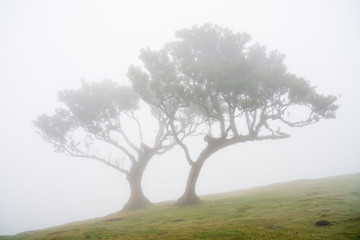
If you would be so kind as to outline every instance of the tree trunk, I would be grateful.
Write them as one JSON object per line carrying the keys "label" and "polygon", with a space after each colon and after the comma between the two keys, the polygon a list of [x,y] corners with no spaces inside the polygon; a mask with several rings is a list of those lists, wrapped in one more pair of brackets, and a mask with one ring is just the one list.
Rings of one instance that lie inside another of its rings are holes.
{"label": "tree trunk", "polygon": [[177,204],[178,206],[199,204],[201,201],[196,192],[196,184],[202,167],[204,163],[212,154],[225,147],[229,145],[233,144],[232,142],[222,138],[218,139],[213,139],[209,141],[207,146],[200,154],[196,162],[192,164],[191,169],[189,173],[185,190],[184,194],[178,199]]}
{"label": "tree trunk", "polygon": [[186,186],[185,191],[182,196],[178,199],[177,204],[177,205],[181,206],[188,205],[192,205],[199,204],[201,201],[197,194],[196,193],[196,186],[199,175],[202,167],[205,161],[208,157],[202,157],[200,156],[198,160],[192,165],[189,173]]}
{"label": "tree trunk", "polygon": [[129,183],[130,187],[130,197],[128,201],[123,208],[123,210],[133,210],[144,207],[145,206],[149,204],[150,204],[150,202],[146,197],[143,192],[141,183],[144,171],[148,163],[152,156],[151,154],[145,153],[141,156],[140,156],[139,160],[135,165],[134,163],[132,167],[129,174],[127,175],[127,179]]}
{"label": "tree trunk", "polygon": [[128,178],[129,183],[130,187],[130,197],[128,201],[123,208],[123,210],[133,210],[144,207],[145,206],[149,204],[150,204],[150,202],[145,196],[142,189],[141,182],[143,171],[142,172]]}

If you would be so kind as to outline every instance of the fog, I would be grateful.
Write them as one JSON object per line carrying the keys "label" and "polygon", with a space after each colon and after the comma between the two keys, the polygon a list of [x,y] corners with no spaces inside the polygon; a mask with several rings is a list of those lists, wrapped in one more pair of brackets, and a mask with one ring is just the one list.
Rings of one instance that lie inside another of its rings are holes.
{"label": "fog", "polygon": [[[325,120],[313,125],[291,130],[289,139],[238,144],[216,153],[204,164],[197,186],[197,192],[201,195],[242,189],[279,182],[308,178],[316,178],[360,172],[359,126],[360,114],[358,90],[360,86],[360,27],[360,3],[354,0],[342,1],[226,1],[131,1],[57,0],[49,1],[1,0],[0,5],[0,147],[0,235],[15,234],[23,231],[39,229],[80,220],[104,216],[120,210],[129,196],[129,188],[125,176],[99,162],[87,159],[75,159],[54,152],[52,146],[41,139],[31,122],[41,113],[51,113],[58,106],[57,95],[58,90],[79,88],[81,79],[91,82],[101,81],[105,78],[127,84],[126,72],[130,64],[138,64],[139,50],[146,47],[158,49],[165,43],[174,39],[174,31],[209,22],[230,28],[236,32],[248,32],[253,40],[285,54],[289,71],[310,81],[321,93],[338,95],[340,107],[335,120]],[[169,152],[150,161],[144,175],[143,184],[145,194],[153,202],[177,199],[183,192],[189,167],[180,148],[175,148]]]}

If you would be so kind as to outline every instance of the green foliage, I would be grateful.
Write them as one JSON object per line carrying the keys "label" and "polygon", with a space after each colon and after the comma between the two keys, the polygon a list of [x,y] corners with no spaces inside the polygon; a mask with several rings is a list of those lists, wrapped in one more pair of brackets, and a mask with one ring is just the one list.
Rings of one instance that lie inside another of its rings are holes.
{"label": "green foliage", "polygon": [[40,130],[39,132],[43,137],[45,139],[50,142],[54,141],[55,142],[64,143],[65,141],[66,134],[72,130],[76,125],[69,112],[64,109],[58,108],[53,116],[48,116],[45,114],[40,115],[37,120],[33,122],[35,126]]}
{"label": "green foliage", "polygon": [[[284,62],[284,56],[276,51],[267,51],[266,47],[257,43],[250,45],[250,36],[245,33],[235,33],[228,29],[216,25],[206,24],[199,27],[195,26],[190,29],[184,29],[175,33],[178,40],[168,43],[158,51],[144,50],[139,54],[144,66],[138,67],[130,67],[128,75],[135,90],[143,97],[145,101],[164,112],[169,120],[170,129],[177,143],[183,150],[187,161],[192,166],[187,183],[184,195],[179,199],[178,204],[192,204],[197,202],[195,187],[201,168],[208,157],[219,150],[238,143],[260,140],[275,140],[290,137],[288,133],[281,131],[282,127],[302,127],[316,122],[321,119],[334,118],[337,108],[336,97],[319,95],[307,81],[288,72]],[[191,132],[191,136],[198,136],[200,143],[205,146],[195,158],[185,141],[184,132]],[[294,118],[292,112],[297,113]]]}
{"label": "green foliage", "polygon": [[100,83],[90,83],[82,82],[81,88],[76,90],[68,90],[59,92],[58,97],[60,101],[64,106],[56,110],[54,115],[50,116],[45,114],[41,115],[33,122],[43,139],[53,145],[56,151],[63,153],[69,156],[96,160],[125,174],[130,186],[130,198],[124,209],[133,209],[142,207],[150,203],[142,192],[141,181],[143,173],[148,163],[155,154],[162,154],[171,149],[174,145],[166,130],[166,120],[163,113],[156,109],[152,109],[151,113],[158,125],[154,129],[151,140],[144,141],[142,126],[139,116],[136,112],[139,108],[139,95],[131,87],[121,86],[114,82],[106,80]]}
{"label": "green foliage", "polygon": [[[140,148],[146,148],[146,144],[142,141],[142,134],[140,122],[136,117],[134,112],[138,110],[139,95],[130,87],[120,86],[114,82],[106,80],[99,83],[91,83],[82,82],[81,88],[74,90],[68,90],[59,92],[58,97],[63,107],[56,109],[54,114],[49,116],[45,114],[40,115],[33,123],[41,136],[45,141],[51,143],[56,151],[74,157],[79,157],[97,160],[117,170],[128,176],[130,170],[128,166],[137,161],[140,155],[145,152]],[[128,136],[129,132],[123,130],[122,123],[127,120],[133,122],[138,131],[138,141],[134,140]],[[163,124],[156,137],[156,148],[154,152],[161,150],[168,150],[171,146],[164,147],[164,127]],[[153,111],[156,118],[162,123],[161,115]]]}
{"label": "green foliage", "polygon": [[119,85],[111,81],[104,81],[100,83],[90,83],[82,82],[82,87],[77,90],[70,90],[58,92],[59,100],[64,104],[75,120],[79,121],[81,125],[85,126],[90,130],[94,130],[98,127],[97,131],[103,131],[102,127],[112,125],[111,121],[117,118],[124,112],[135,110],[138,108],[138,95],[129,87]]}
{"label": "green foliage", "polygon": [[[235,33],[228,29],[216,25],[206,24],[199,27],[195,26],[190,29],[184,29],[176,33],[177,41],[165,44],[164,48],[158,51],[152,51],[148,49],[142,51],[140,57],[144,64],[143,67],[130,67],[128,75],[133,84],[134,89],[149,103],[157,106],[175,119],[183,114],[183,109],[187,108],[207,123],[219,125],[222,129],[219,137],[225,138],[240,134],[257,136],[263,129],[268,129],[273,134],[277,127],[269,125],[269,120],[276,120],[291,127],[302,126],[316,122],[323,118],[334,118],[337,108],[335,96],[325,96],[318,94],[308,81],[287,72],[287,68],[284,62],[284,56],[276,51],[267,51],[266,47],[257,43],[250,45],[250,36],[245,33]],[[304,116],[304,120],[300,121],[288,118],[288,114],[294,106],[299,106],[309,109],[309,114]],[[239,122],[245,121],[246,117],[247,128],[241,128]]]}
{"label": "green foliage", "polygon": [[60,141],[62,144],[67,133],[79,127],[85,128],[88,132],[97,133],[107,131],[113,127],[114,127],[114,120],[118,118],[122,112],[132,111],[138,109],[138,95],[128,87],[119,87],[116,83],[109,81],[105,81],[103,82],[90,84],[83,81],[81,88],[77,90],[69,90],[58,92],[59,99],[64,105],[64,107],[56,109],[55,114],[51,116],[44,114],[40,115],[33,123],[40,131],[43,137],[49,140]]}
{"label": "green foliage", "polygon": [[[11,237],[0,237],[0,239],[14,240],[27,239],[25,240],[40,239],[46,240],[55,239],[124,239],[234,239],[255,240],[266,239],[283,240],[288,239],[301,240],[320,239],[335,240],[342,239],[347,240],[360,239],[360,211],[359,207],[360,197],[360,174],[355,174],[316,180],[304,180],[272,185],[264,187],[218,195],[204,196],[202,205],[183,207],[175,207],[172,202],[159,203],[137,211],[117,213],[106,217],[33,232],[24,233]],[[332,225],[321,227],[316,226],[316,222],[321,220],[328,220]]]}
{"label": "green foliage", "polygon": [[132,85],[145,101],[149,102],[167,112],[172,112],[180,105],[179,99],[183,97],[184,90],[182,86],[181,79],[177,77],[177,73],[166,52],[167,51],[161,51],[157,52],[146,49],[141,51],[141,60],[143,61],[148,72],[144,72],[138,67],[131,66],[128,72],[128,76],[132,81]]}

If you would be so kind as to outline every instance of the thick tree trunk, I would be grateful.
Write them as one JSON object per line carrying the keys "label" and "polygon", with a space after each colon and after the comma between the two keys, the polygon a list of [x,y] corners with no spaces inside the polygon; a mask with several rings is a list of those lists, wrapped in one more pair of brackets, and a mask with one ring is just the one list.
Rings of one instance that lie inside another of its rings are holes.
{"label": "thick tree trunk", "polygon": [[123,208],[123,210],[133,210],[144,207],[145,206],[149,204],[150,204],[150,202],[146,197],[143,192],[141,183],[144,171],[148,163],[152,156],[152,155],[148,153],[144,153],[142,156],[141,155],[137,164],[133,164],[133,165],[127,177],[130,187],[130,197],[128,201]]}
{"label": "thick tree trunk", "polygon": [[184,194],[178,199],[177,204],[177,205],[181,206],[186,205],[190,205],[199,204],[201,201],[197,194],[196,193],[196,184],[201,170],[203,165],[208,158],[214,153],[223,148],[229,145],[230,145],[226,139],[212,139],[208,144],[208,145],[200,154],[197,160],[194,164],[191,165],[191,168],[189,173],[185,190]]}
{"label": "thick tree trunk", "polygon": [[142,189],[141,182],[143,171],[142,172],[132,176],[128,178],[129,183],[130,187],[130,197],[128,201],[123,208],[123,210],[133,210],[144,207],[145,206],[149,204],[150,204],[150,202],[145,196]]}
{"label": "thick tree trunk", "polygon": [[201,154],[199,158],[191,167],[188,177],[186,186],[185,191],[182,196],[178,199],[177,204],[177,205],[181,206],[188,205],[192,205],[199,204],[201,201],[197,194],[196,193],[196,186],[199,175],[202,167],[205,161],[210,155],[208,154]]}
{"label": "thick tree trunk", "polygon": [[[273,135],[260,137],[256,136],[247,136],[237,135],[230,139],[222,138],[210,139],[206,148],[202,151],[197,160],[197,161],[192,164],[188,177],[186,186],[185,191],[182,196],[178,199],[177,204],[181,206],[186,205],[198,204],[201,202],[199,198],[196,193],[196,184],[202,167],[205,161],[213,154],[219,150],[223,149],[227,147],[238,143],[257,140],[266,140],[270,139],[272,140],[286,138],[289,136],[287,135],[275,136]],[[236,132],[236,130],[233,131]]]}

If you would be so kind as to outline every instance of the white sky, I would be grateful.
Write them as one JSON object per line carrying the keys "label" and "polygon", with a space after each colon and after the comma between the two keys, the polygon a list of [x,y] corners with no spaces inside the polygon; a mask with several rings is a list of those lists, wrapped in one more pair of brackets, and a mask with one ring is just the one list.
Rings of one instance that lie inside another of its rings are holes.
{"label": "white sky", "polygon": [[[290,139],[278,141],[240,144],[217,153],[208,160],[202,170],[197,188],[199,194],[215,193],[304,178],[314,178],[360,172],[360,149],[359,141],[360,103],[358,94],[360,75],[360,2],[355,0],[291,1],[236,1],[224,0],[220,1],[198,0],[167,1],[53,0],[0,0],[0,226],[0,235],[17,233],[22,231],[38,229],[84,219],[103,216],[120,210],[129,196],[129,189],[124,176],[100,163],[88,160],[72,159],[57,153],[37,135],[31,121],[44,112],[51,113],[57,105],[57,91],[79,87],[81,78],[90,81],[99,81],[108,78],[125,83],[128,65],[138,63],[139,50],[145,47],[158,48],[174,38],[174,32],[185,27],[209,22],[231,28],[235,31],[251,33],[253,40],[284,53],[287,57],[285,61],[290,71],[307,79],[323,93],[341,95],[337,119],[324,121],[308,127],[294,130]],[[151,161],[145,173],[143,184],[146,195],[154,202],[178,198],[182,194],[189,168],[179,148]]]}

